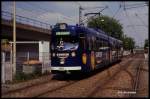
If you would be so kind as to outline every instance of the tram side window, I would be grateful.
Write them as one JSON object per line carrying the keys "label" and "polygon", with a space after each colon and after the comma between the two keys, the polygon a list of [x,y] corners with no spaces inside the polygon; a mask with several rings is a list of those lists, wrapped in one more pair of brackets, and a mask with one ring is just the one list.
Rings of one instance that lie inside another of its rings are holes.
{"label": "tram side window", "polygon": [[107,46],[109,46],[111,50],[113,50],[113,46],[114,46],[111,41],[109,41],[109,45]]}
{"label": "tram side window", "polygon": [[80,45],[82,49],[86,49],[86,44],[85,35],[82,33],[81,32],[79,36],[80,38]]}
{"label": "tram side window", "polygon": [[96,44],[95,42],[96,47],[96,51],[99,51],[100,46],[101,48],[101,43],[99,38],[96,38]]}
{"label": "tram side window", "polygon": [[98,49],[98,43],[99,41],[97,37],[96,38],[95,42],[95,46],[96,52]]}
{"label": "tram side window", "polygon": [[91,50],[96,50],[96,41],[94,35],[92,38],[90,35],[87,37],[88,49]]}
{"label": "tram side window", "polygon": [[94,43],[94,50],[97,51],[97,38],[95,36]]}
{"label": "tram side window", "polygon": [[115,47],[117,51],[118,49],[118,43],[116,41]]}
{"label": "tram side window", "polygon": [[100,50],[103,46],[103,40],[102,39],[98,39],[97,45],[97,49]]}
{"label": "tram side window", "polygon": [[108,42],[104,40],[103,41],[103,48],[108,48]]}
{"label": "tram side window", "polygon": [[87,34],[86,40],[86,44],[88,51],[89,49],[89,45],[88,36]]}
{"label": "tram side window", "polygon": [[117,50],[121,49],[120,48],[120,44],[118,42],[116,46]]}
{"label": "tram side window", "polygon": [[91,50],[94,50],[94,41],[92,36],[90,40],[91,42]]}
{"label": "tram side window", "polygon": [[121,44],[118,44],[118,50],[121,50]]}
{"label": "tram side window", "polygon": [[112,49],[114,52],[116,49],[116,44],[117,43],[113,42]]}
{"label": "tram side window", "polygon": [[89,35],[87,35],[87,43],[86,41],[88,50],[91,50],[91,43],[92,45],[91,39]]}
{"label": "tram side window", "polygon": [[97,49],[95,48],[96,46],[95,47],[96,43],[95,45],[96,41],[95,43],[95,38],[96,37],[92,36],[91,41],[91,46],[92,50],[93,50]]}
{"label": "tram side window", "polygon": [[118,43],[116,41],[115,45],[115,49],[118,50],[119,46],[118,48]]}

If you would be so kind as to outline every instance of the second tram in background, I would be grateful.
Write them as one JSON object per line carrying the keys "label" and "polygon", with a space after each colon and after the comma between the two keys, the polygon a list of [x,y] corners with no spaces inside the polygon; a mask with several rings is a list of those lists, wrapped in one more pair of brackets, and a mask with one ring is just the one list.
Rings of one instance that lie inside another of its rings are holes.
{"label": "second tram in background", "polygon": [[104,66],[106,66],[121,59],[123,55],[123,52],[122,41],[119,40],[109,36],[105,33],[102,31],[97,29],[97,30],[90,28],[85,27],[76,25],[68,25],[65,23],[58,23],[60,24],[56,24],[54,28],[52,29],[51,44],[51,69],[52,73],[70,73],[79,71],[80,72],[89,72],[100,68]]}

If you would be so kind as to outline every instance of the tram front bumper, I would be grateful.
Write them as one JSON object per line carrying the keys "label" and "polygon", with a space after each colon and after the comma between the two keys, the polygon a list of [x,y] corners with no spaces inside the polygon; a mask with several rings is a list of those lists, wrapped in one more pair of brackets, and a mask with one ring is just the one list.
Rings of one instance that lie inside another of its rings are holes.
{"label": "tram front bumper", "polygon": [[81,70],[81,66],[70,66],[64,67],[60,66],[62,67],[59,67],[55,66],[57,67],[53,66],[52,65],[51,70],[62,71],[67,71],[74,70],[72,71],[77,70]]}

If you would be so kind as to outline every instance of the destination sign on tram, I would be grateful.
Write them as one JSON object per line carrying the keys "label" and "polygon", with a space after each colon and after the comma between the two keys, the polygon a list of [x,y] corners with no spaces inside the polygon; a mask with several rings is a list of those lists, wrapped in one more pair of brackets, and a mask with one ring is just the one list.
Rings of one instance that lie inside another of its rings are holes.
{"label": "destination sign on tram", "polygon": [[70,35],[70,32],[56,32],[56,35]]}

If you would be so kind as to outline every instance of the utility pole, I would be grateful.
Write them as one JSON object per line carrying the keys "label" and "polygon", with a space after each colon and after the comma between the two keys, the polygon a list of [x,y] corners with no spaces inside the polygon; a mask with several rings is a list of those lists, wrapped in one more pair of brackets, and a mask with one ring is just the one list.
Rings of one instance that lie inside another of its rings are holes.
{"label": "utility pole", "polygon": [[16,73],[16,5],[14,0],[13,5],[13,75],[17,74]]}
{"label": "utility pole", "polygon": [[83,9],[80,4],[79,9],[79,25],[83,24],[82,23],[82,9]]}

